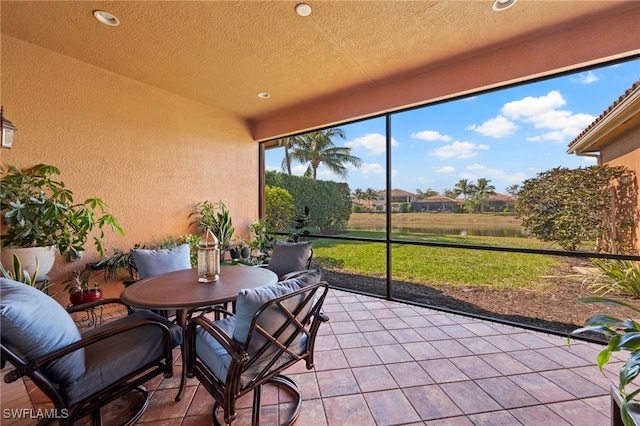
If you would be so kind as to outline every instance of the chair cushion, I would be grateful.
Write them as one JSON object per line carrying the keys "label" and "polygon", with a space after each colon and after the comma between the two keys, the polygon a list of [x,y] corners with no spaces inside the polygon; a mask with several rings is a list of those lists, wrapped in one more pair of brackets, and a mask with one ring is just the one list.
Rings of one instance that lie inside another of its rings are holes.
{"label": "chair cushion", "polygon": [[[232,357],[220,343],[210,334],[201,328],[198,328],[196,336],[196,350],[200,358],[216,377],[220,381],[225,383],[227,379],[227,375],[229,367],[232,361]],[[240,379],[240,386],[243,387],[250,383],[254,376],[260,372],[271,360],[265,357],[245,371]],[[236,324],[236,316],[231,316],[215,322],[228,336],[232,336]],[[305,334],[296,344],[292,345],[289,349],[300,355],[306,348],[307,339]],[[276,369],[292,358],[289,354],[283,354],[270,368],[271,371]]]}
{"label": "chair cushion", "polygon": [[307,269],[309,259],[311,255],[311,241],[294,243],[275,240],[273,250],[269,261],[268,268],[277,274],[280,279],[285,274],[294,271]]}
{"label": "chair cushion", "polygon": [[[95,392],[106,387],[137,370],[164,357],[164,343],[162,330],[158,327],[153,325],[144,325],[100,340],[85,347],[86,371],[76,382],[60,389],[69,404],[73,404],[85,398]],[[110,330],[123,324],[129,323],[139,319],[152,319],[166,325],[170,330],[172,338],[172,347],[179,345],[182,341],[182,329],[168,320],[149,311],[141,310],[98,327],[83,332],[81,337],[86,338]]]}
{"label": "chair cushion", "polygon": [[[222,382],[226,381],[227,372],[232,359],[231,355],[227,351],[214,337],[202,328],[198,328],[196,335],[196,350],[199,357],[209,368],[216,377]],[[230,338],[233,334],[236,324],[236,316],[230,316],[215,322]]]}
{"label": "chair cushion", "polygon": [[277,285],[285,286],[291,289],[291,291],[295,291],[305,287],[319,283],[321,280],[321,269],[313,269],[312,270],[308,270],[304,273],[293,278],[278,282]]}
{"label": "chair cushion", "polygon": [[190,254],[190,244],[182,244],[182,245],[169,249],[147,250],[149,249],[138,249],[132,250],[132,256],[136,266],[140,279],[175,271],[187,269],[191,269]]}
{"label": "chair cushion", "polygon": [[[28,285],[0,277],[0,328],[2,332],[2,342],[27,360],[34,360],[61,348],[80,340],[81,335],[74,321],[64,308],[48,295]],[[68,385],[72,384],[85,373],[85,351],[81,349],[53,362],[43,370],[52,382],[62,385]]]}
{"label": "chair cushion", "polygon": [[242,346],[246,343],[253,317],[260,307],[265,303],[269,301],[285,295],[293,291],[289,286],[283,286],[276,283],[271,285],[263,286],[250,289],[243,289],[238,294],[236,305],[236,325],[232,335]]}

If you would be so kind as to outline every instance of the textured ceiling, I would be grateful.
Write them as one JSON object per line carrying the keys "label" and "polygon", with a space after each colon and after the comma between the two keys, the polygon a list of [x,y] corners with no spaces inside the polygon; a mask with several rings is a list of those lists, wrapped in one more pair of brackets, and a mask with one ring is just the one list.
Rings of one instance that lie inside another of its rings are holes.
{"label": "textured ceiling", "polygon": [[[299,17],[294,10],[296,1],[4,1],[0,1],[2,33],[144,83],[253,121],[296,106],[415,75],[454,62],[512,45],[626,9],[638,8],[634,1],[560,1],[520,0],[510,9],[498,13],[493,11],[491,1],[307,1],[313,7],[310,17]],[[106,10],[121,19],[120,27],[108,27],[94,20],[93,10]],[[270,92],[270,99],[257,98],[258,92]]]}

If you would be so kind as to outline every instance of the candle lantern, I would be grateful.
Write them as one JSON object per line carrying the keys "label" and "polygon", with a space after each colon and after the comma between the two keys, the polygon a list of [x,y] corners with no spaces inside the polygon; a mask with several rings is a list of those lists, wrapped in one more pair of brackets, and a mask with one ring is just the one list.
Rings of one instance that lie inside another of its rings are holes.
{"label": "candle lantern", "polygon": [[220,271],[220,252],[218,240],[211,230],[208,229],[204,239],[200,241],[198,253],[198,270],[199,282],[210,282],[218,280]]}

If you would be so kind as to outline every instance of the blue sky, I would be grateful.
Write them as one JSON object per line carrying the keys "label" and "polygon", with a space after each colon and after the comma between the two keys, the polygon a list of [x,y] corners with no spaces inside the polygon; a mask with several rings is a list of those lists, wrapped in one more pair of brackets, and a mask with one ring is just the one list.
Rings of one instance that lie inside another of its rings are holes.
{"label": "blue sky", "polygon": [[[509,185],[518,184],[540,172],[559,166],[574,168],[595,164],[595,159],[566,154],[568,144],[636,81],[640,80],[640,59],[620,64],[435,105],[393,114],[391,119],[392,139],[392,187],[413,192],[430,189],[440,192],[452,188],[461,178],[474,182],[479,178],[487,178],[502,194]],[[333,140],[338,145],[352,148],[352,154],[362,159],[362,166],[357,169],[350,166],[347,180],[351,190],[373,188],[381,191],[385,186],[385,120],[381,117],[355,123],[338,126],[347,134],[345,140]],[[283,154],[282,148],[266,152],[266,170],[280,170]],[[318,179],[344,181],[321,168],[318,172]],[[301,175],[307,166],[294,165],[292,173]]]}

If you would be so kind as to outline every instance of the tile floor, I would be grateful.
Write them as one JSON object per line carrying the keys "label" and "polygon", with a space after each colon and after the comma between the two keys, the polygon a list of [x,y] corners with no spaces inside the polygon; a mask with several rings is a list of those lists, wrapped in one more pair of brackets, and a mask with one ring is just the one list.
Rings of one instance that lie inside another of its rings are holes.
{"label": "tile floor", "polygon": [[[599,345],[575,341],[569,347],[565,338],[336,290],[331,290],[324,307],[331,320],[322,326],[316,345],[316,366],[308,372],[300,362],[286,372],[302,387],[304,402],[296,425],[534,425],[609,425],[610,407],[609,387],[623,361],[611,361],[604,376],[595,365]],[[180,402],[174,402],[179,377],[153,380],[147,386],[153,393],[148,407],[138,425],[194,426],[211,424],[212,399],[194,378],[189,381],[185,394]],[[28,425],[36,423],[31,419],[10,419],[7,408],[47,408],[51,405],[32,383],[19,381],[11,384],[2,383],[2,425]],[[273,425],[288,411],[288,394],[268,386],[263,392],[262,424]],[[237,425],[249,424],[251,399],[250,394],[241,401]]]}

